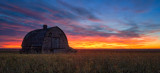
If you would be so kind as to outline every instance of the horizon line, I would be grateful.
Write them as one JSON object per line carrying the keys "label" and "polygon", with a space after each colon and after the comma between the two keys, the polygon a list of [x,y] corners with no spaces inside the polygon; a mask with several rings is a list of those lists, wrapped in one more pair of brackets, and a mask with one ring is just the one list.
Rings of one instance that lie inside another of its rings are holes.
{"label": "horizon line", "polygon": [[[136,50],[137,49],[138,50],[140,48],[133,48],[135,49],[129,48],[88,48],[84,49],[86,48],[83,48],[79,49],[81,48],[76,48],[76,50],[124,50],[122,49],[127,50]],[[153,50],[151,49],[155,50],[153,49],[159,49],[160,51],[160,48],[146,48],[142,49],[142,48],[139,50]],[[23,48],[21,48],[0,48],[1,49],[18,49],[16,50],[21,49]]]}

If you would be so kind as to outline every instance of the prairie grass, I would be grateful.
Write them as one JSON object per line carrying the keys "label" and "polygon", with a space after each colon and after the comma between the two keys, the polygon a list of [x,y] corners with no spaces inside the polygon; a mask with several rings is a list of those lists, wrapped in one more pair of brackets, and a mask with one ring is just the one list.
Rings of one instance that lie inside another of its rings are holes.
{"label": "prairie grass", "polygon": [[160,73],[160,53],[140,53],[132,52],[134,53],[124,52],[83,52],[85,53],[80,53],[62,54],[26,54],[4,53],[0,53],[0,73]]}

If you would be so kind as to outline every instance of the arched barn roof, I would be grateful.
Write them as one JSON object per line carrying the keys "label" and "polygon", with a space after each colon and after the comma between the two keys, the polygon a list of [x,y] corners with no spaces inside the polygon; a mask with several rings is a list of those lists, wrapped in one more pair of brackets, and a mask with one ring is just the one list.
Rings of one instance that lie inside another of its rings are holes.
{"label": "arched barn roof", "polygon": [[40,29],[34,30],[28,33],[24,38],[23,43],[22,41],[22,46],[29,46],[27,47],[36,46],[42,46],[43,44],[44,39],[47,32],[48,31],[52,29],[60,30],[64,35],[66,40],[67,38],[64,32],[57,26],[56,26],[54,27],[53,27],[45,29]]}
{"label": "arched barn roof", "polygon": [[[51,29],[57,29],[61,31],[65,37],[66,40],[67,38],[66,35],[63,30],[62,32],[62,29],[61,29],[57,26],[49,28],[48,28],[47,32],[48,31]],[[68,41],[69,40],[67,40],[67,41]]]}
{"label": "arched barn roof", "polygon": [[47,31],[48,30],[38,29],[33,31],[32,31],[28,33],[25,37],[23,41],[22,46],[41,46],[43,43],[43,39],[44,41],[45,34]]}

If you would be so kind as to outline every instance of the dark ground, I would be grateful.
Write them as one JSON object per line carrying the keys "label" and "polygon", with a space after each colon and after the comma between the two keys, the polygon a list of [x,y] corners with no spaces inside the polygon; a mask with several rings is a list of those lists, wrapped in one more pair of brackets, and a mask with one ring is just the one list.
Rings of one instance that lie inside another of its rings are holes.
{"label": "dark ground", "polygon": [[45,54],[19,54],[19,50],[15,49],[8,49],[10,50],[4,49],[6,50],[2,49],[0,51],[0,73],[160,73],[160,50],[158,49],[150,50],[146,49],[140,50],[135,49],[129,50],[120,49],[116,50],[110,49],[104,50],[100,49],[92,50],[78,50],[78,52],[76,53],[69,53]]}

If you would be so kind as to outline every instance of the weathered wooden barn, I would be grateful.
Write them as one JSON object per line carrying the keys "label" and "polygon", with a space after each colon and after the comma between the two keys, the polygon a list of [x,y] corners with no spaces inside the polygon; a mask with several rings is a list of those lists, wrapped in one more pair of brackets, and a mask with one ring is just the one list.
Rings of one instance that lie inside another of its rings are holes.
{"label": "weathered wooden barn", "polygon": [[64,53],[71,52],[75,52],[77,51],[69,47],[67,38],[65,34],[59,27],[55,26],[56,27],[47,28],[47,25],[43,25],[43,29],[39,29],[29,32],[24,38],[22,44],[22,50],[19,52],[24,53],[60,53],[58,52]]}

